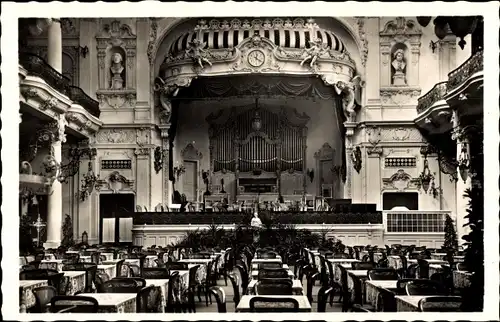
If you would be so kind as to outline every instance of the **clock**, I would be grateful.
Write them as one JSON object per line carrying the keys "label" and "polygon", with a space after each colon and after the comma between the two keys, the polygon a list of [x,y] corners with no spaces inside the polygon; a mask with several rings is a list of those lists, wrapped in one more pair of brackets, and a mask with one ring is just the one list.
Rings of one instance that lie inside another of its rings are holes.
{"label": "clock", "polygon": [[255,51],[252,51],[248,54],[247,59],[249,64],[254,67],[259,67],[263,65],[265,61],[265,55],[262,51],[258,50],[253,50]]}

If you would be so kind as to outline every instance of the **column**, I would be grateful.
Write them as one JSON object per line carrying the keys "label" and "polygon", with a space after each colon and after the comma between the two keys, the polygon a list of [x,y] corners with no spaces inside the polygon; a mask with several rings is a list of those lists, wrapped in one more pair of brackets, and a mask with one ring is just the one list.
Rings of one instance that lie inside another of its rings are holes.
{"label": "column", "polygon": [[443,40],[438,41],[439,59],[439,81],[446,81],[448,78],[448,73],[456,67],[456,37],[453,35],[447,35]]}
{"label": "column", "polygon": [[[51,187],[51,192],[48,197],[47,231],[47,240],[43,247],[47,248],[56,248],[60,246],[61,240],[62,218],[62,184],[56,178]],[[61,139],[57,138],[51,145],[54,154],[53,156],[56,163],[60,164],[62,160],[61,156],[62,144]]]}
{"label": "column", "polygon": [[353,150],[353,140],[354,128],[356,127],[356,123],[349,122],[345,122],[344,124],[346,128],[345,144],[346,162],[346,181],[344,187],[344,199],[352,199],[352,163],[351,154]]}
{"label": "column", "polygon": [[[163,205],[167,206],[171,206],[171,193],[172,189],[171,182],[169,179],[169,138],[168,136],[169,124],[162,124],[159,126],[161,131],[162,149],[163,167],[162,165],[163,185]],[[150,205],[154,207],[156,205]]]}
{"label": "column", "polygon": [[47,54],[48,64],[61,74],[62,70],[62,35],[61,28],[60,19],[52,18],[52,23],[48,27],[48,43]]}

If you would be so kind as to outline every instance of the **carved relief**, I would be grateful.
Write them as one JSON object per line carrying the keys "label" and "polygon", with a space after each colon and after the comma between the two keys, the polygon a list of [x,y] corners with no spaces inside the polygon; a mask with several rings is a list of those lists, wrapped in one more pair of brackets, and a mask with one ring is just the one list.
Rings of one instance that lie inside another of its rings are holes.
{"label": "carved relief", "polygon": [[99,184],[102,185],[106,185],[108,189],[112,191],[113,193],[117,193],[122,190],[129,189],[133,189],[133,187],[134,181],[128,179],[117,171],[112,171],[104,180],[100,180]]}
{"label": "carved relief", "polygon": [[150,132],[151,131],[147,128],[136,129],[136,143],[140,146],[142,147],[144,145],[149,144]]}
{"label": "carved relief", "polygon": [[393,88],[380,88],[380,94],[381,100],[384,105],[401,107],[411,105],[417,105],[417,98],[421,95],[421,90],[417,88],[401,88],[395,87]]}
{"label": "carved relief", "polygon": [[99,102],[102,109],[110,108],[114,109],[127,108],[134,108],[136,103],[136,95],[135,91],[114,92],[101,91],[97,93],[97,98]]}
{"label": "carved relief", "polygon": [[136,148],[134,152],[135,155],[138,156],[146,156],[150,155],[150,150],[152,149],[148,148]]}
{"label": "carved relief", "polygon": [[99,131],[96,138],[98,143],[135,143],[136,139],[136,135],[135,130],[131,129],[104,129]]}
{"label": "carved relief", "polygon": [[413,178],[407,173],[404,170],[400,169],[389,178],[383,178],[383,189],[395,189],[399,191],[403,191],[410,188],[413,189],[418,189],[418,178]]}
{"label": "carved relief", "polygon": [[361,57],[361,61],[363,66],[366,66],[366,63],[368,55],[368,44],[367,37],[366,33],[364,29],[365,17],[357,17],[356,21],[358,26],[358,35],[360,39],[362,44]]}
{"label": "carved relief", "polygon": [[394,136],[393,134],[393,139],[396,141],[405,141],[409,139],[410,135],[410,133],[408,129],[406,128],[398,128],[393,130]]}
{"label": "carved relief", "polygon": [[201,152],[197,151],[199,150],[195,148],[194,143],[191,142],[186,145],[186,146],[181,152],[181,156],[183,160],[190,160],[197,161],[201,160],[203,156]]}
{"label": "carved relief", "polygon": [[373,145],[377,145],[381,140],[381,135],[382,131],[381,128],[374,126],[370,126],[366,128],[366,132],[368,137],[368,141]]}
{"label": "carved relief", "polygon": [[157,22],[157,18],[149,18],[150,22],[150,29],[147,53],[149,63],[152,64],[153,62],[153,51],[154,49],[157,36],[158,25]]}

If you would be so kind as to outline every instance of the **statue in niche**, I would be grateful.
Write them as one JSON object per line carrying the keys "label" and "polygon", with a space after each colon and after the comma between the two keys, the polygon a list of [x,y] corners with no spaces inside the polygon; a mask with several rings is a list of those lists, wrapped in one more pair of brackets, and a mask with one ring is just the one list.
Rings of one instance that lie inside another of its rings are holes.
{"label": "statue in niche", "polygon": [[408,84],[406,82],[406,77],[405,73],[406,69],[406,64],[404,56],[404,51],[401,49],[399,49],[395,51],[393,55],[394,59],[392,62],[392,67],[394,68],[393,81],[393,85],[399,86],[403,86]]}
{"label": "statue in niche", "polygon": [[206,43],[202,42],[197,39],[192,40],[194,41],[188,43],[188,48],[186,51],[186,55],[191,58],[194,62],[198,64],[200,68],[204,69],[203,63],[206,63],[212,66],[212,63],[205,57],[209,54],[208,53],[204,48],[206,47]]}
{"label": "statue in niche", "polygon": [[325,52],[329,49],[328,47],[324,45],[321,39],[317,38],[316,39],[309,41],[310,47],[310,48],[304,50],[304,52],[305,58],[301,61],[300,66],[304,66],[302,65],[309,60],[310,60],[310,67],[313,68],[316,64],[318,58]]}
{"label": "statue in niche", "polygon": [[124,70],[123,62],[123,58],[121,54],[117,52],[115,52],[112,56],[111,65],[110,70],[112,75],[111,84],[111,89],[123,89],[124,87],[124,78],[122,77]]}

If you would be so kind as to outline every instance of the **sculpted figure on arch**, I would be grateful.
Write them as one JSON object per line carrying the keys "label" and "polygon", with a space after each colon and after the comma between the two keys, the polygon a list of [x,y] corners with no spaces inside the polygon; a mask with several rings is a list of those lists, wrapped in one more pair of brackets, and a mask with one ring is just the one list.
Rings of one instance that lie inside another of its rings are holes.
{"label": "sculpted figure on arch", "polygon": [[317,59],[325,52],[330,48],[324,44],[323,44],[322,40],[318,38],[312,39],[314,40],[309,41],[310,47],[304,51],[305,58],[301,61],[300,65],[303,66],[303,64],[309,60],[311,60],[309,64],[311,68],[315,66]]}

